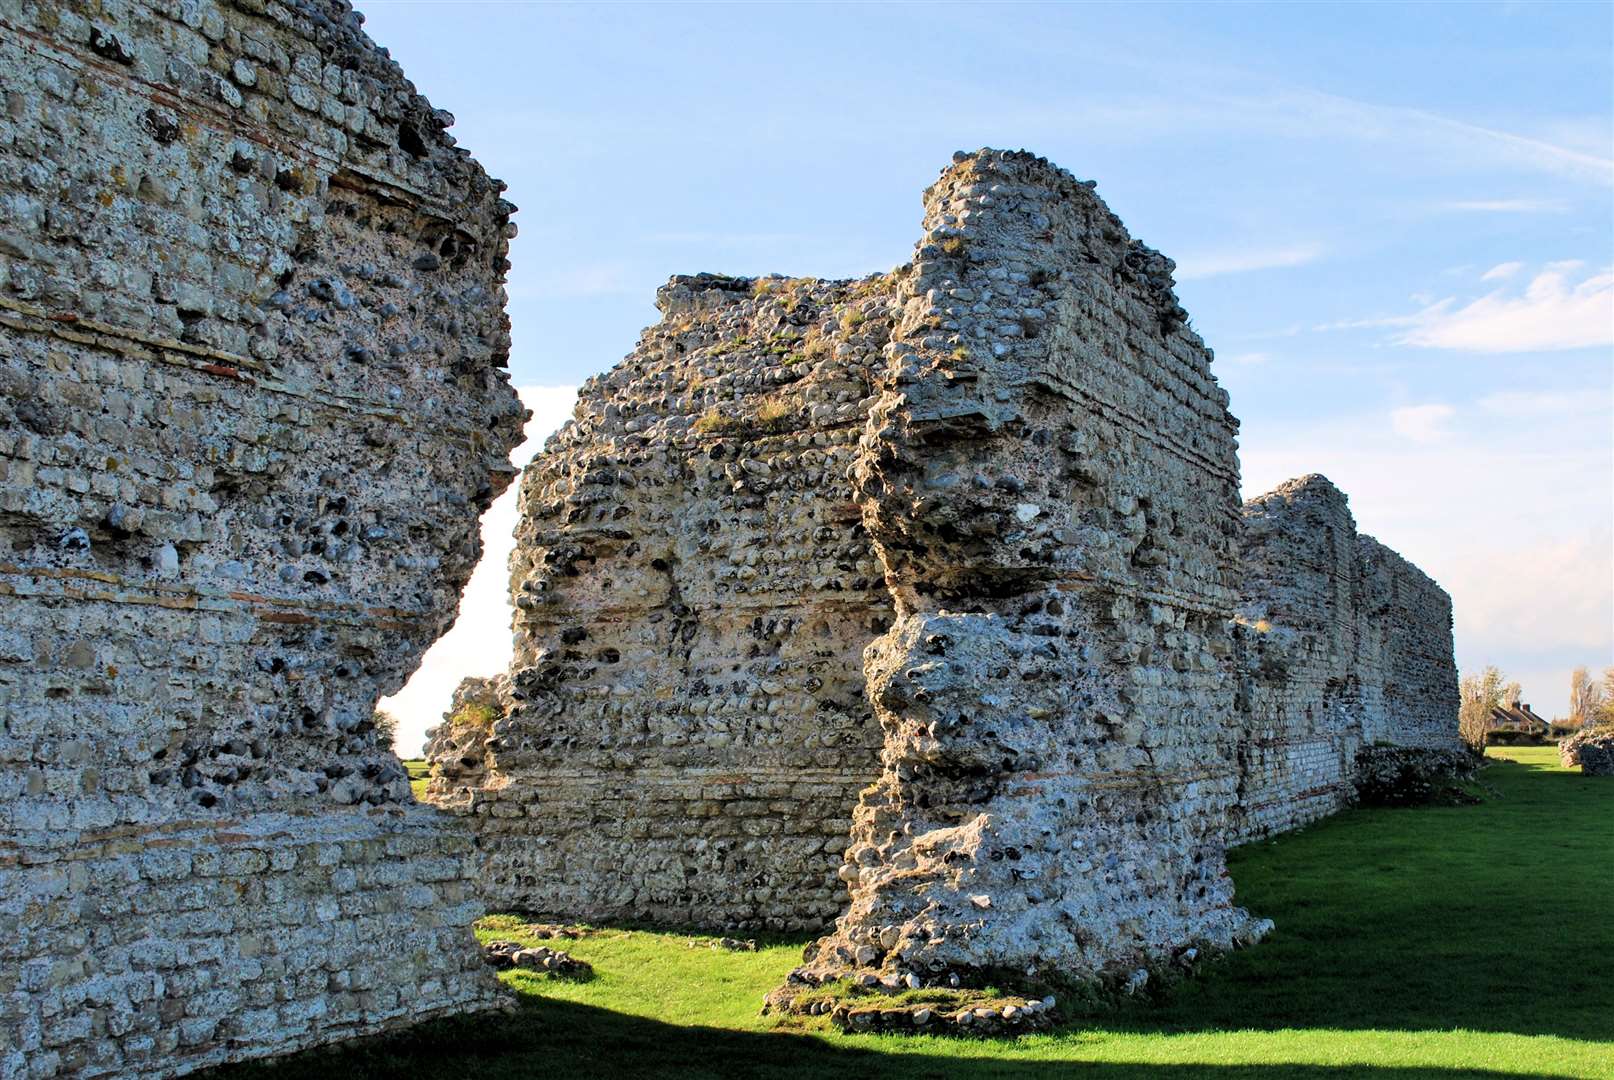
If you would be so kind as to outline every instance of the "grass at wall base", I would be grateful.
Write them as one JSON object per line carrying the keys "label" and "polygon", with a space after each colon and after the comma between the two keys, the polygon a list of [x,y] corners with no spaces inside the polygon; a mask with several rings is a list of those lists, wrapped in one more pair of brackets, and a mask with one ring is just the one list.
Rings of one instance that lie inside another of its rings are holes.
{"label": "grass at wall base", "polygon": [[[706,1078],[940,1078],[1080,1076],[1101,1080],[1271,1080],[1328,1076],[1380,1076],[1388,1080],[1505,1076],[1614,1078],[1614,782],[1558,768],[1555,747],[1502,747],[1481,777],[1497,794],[1479,806],[1350,811],[1296,833],[1237,849],[1229,860],[1241,903],[1278,924],[1264,944],[1228,957],[1176,988],[1166,1002],[1071,1018],[1056,1032],[997,1041],[937,1037],[840,1034],[821,1019],[760,1017],[760,1000],[798,960],[802,940],[764,941],[756,952],[721,952],[688,935],[607,929],[576,941],[545,941],[593,964],[596,978],[578,984],[520,971],[503,975],[520,1001],[513,1015],[429,1023],[401,1036],[304,1054],[274,1065],[227,1070],[235,1076],[381,1078],[653,1077]],[[486,937],[507,936],[519,920],[495,918],[480,931]]]}

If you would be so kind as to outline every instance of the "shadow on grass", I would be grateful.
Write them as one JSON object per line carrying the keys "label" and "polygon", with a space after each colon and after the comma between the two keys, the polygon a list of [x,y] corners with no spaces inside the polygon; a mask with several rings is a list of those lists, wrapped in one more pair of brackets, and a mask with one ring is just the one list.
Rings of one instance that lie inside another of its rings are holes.
{"label": "shadow on grass", "polygon": [[1372,1066],[1147,1064],[1034,1061],[949,1056],[950,1039],[938,1039],[927,1053],[899,1053],[833,1043],[807,1035],[682,1026],[564,1001],[526,998],[513,1016],[451,1019],[423,1024],[402,1034],[350,1044],[339,1049],[306,1052],[287,1060],[222,1068],[201,1075],[217,1080],[372,1080],[406,1076],[413,1080],[507,1080],[555,1077],[677,1078],[681,1080],[808,1080],[870,1078],[881,1080],[1023,1080],[1072,1075],[1102,1080],[1321,1080],[1348,1074],[1395,1080],[1447,1080],[1513,1077],[1518,1073],[1477,1069]]}
{"label": "shadow on grass", "polygon": [[[1501,760],[1483,774],[1497,794],[1479,806],[1352,811],[1293,834],[1240,848],[1229,857],[1241,904],[1276,921],[1278,929],[1263,945],[1221,959],[1159,1001],[1080,1017],[1059,1036],[1078,1047],[1091,1036],[1291,1030],[1298,1046],[1314,1031],[1483,1032],[1614,1042],[1614,985],[1606,959],[1614,954],[1614,922],[1606,912],[1614,887],[1614,781]],[[1131,1064],[1019,1060],[1015,1043],[1003,1043],[1003,1056],[958,1058],[952,1039],[849,1042],[804,1034],[687,1026],[549,998],[524,996],[514,1014],[432,1022],[397,1036],[299,1055],[276,1065],[237,1067],[217,1075],[297,1080],[316,1077],[504,1080],[534,1076],[663,1077],[720,1080],[755,1077],[1026,1078],[1073,1074],[1103,1080],[1268,1080],[1363,1075],[1402,1080],[1518,1075],[1489,1069],[1258,1064]]]}

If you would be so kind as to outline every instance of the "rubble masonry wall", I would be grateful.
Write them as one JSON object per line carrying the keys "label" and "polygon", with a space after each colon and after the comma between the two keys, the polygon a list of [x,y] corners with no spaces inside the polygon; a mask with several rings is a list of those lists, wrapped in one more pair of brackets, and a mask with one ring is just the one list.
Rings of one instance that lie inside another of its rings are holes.
{"label": "rubble masonry wall", "polygon": [[1339,810],[1354,800],[1355,755],[1365,746],[1381,744],[1452,750],[1460,748],[1456,725],[1457,689],[1449,596],[1417,568],[1370,537],[1358,534],[1344,494],[1324,477],[1312,473],[1246,502],[1240,544],[1243,583],[1235,634],[1239,689],[1236,704],[1243,732],[1239,743],[1240,795],[1232,826],[1235,839],[1245,840],[1291,829]]}
{"label": "rubble masonry wall", "polygon": [[1133,240],[1087,186],[1029,154],[963,155],[926,195],[925,235],[910,266],[858,282],[678,278],[659,297],[664,316],[622,365],[584,386],[576,415],[526,473],[512,580],[518,652],[486,734],[440,732],[432,798],[472,817],[494,902],[555,915],[731,926],[823,926],[853,889],[853,910],[818,956],[823,972],[977,973],[1042,955],[1049,969],[1090,974],[1166,955],[1193,939],[1229,944],[1253,926],[1232,901],[1220,851],[1237,784],[1228,626],[1237,582],[1236,423],[1171,290],[1170,262]]}
{"label": "rubble masonry wall", "polygon": [[502,370],[509,347],[502,288],[512,205],[443,130],[453,118],[432,110],[338,0],[4,2],[0,6],[0,802],[0,1076],[168,1075],[497,1003],[468,927],[479,911],[470,841],[441,813],[414,805],[404,771],[370,721],[377,698],[398,688],[454,617],[460,590],[480,554],[477,516],[507,483],[524,413]]}

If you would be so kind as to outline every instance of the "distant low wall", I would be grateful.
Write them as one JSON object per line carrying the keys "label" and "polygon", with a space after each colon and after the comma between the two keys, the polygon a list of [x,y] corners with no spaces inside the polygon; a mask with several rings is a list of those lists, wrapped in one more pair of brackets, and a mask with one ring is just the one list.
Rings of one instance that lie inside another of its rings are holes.
{"label": "distant low wall", "polygon": [[1386,744],[1451,750],[1459,748],[1456,720],[1458,703],[1449,596],[1413,565],[1370,537],[1358,535],[1345,495],[1324,477],[1309,474],[1245,503],[1240,556],[1244,576],[1234,642],[1238,680],[1240,798],[1232,820],[1234,838],[1248,839],[1290,829],[1339,810],[1352,800],[1355,753],[1364,745]]}

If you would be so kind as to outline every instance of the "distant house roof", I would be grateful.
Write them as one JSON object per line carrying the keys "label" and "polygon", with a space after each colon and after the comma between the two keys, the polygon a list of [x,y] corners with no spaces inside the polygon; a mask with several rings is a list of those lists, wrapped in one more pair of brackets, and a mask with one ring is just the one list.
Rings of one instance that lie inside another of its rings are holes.
{"label": "distant house roof", "polygon": [[1490,726],[1492,730],[1545,731],[1550,729],[1549,722],[1533,712],[1527,703],[1507,703],[1492,709]]}

